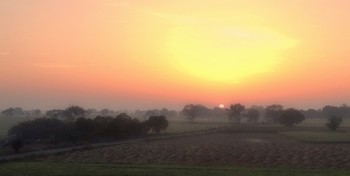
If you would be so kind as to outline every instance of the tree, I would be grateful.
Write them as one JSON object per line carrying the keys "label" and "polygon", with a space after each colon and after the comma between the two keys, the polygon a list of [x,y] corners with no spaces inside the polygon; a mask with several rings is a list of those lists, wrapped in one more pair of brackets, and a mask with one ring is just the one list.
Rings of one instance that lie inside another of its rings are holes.
{"label": "tree", "polygon": [[78,117],[74,123],[74,126],[77,130],[79,133],[79,139],[82,140],[88,140],[94,138],[96,134],[95,135],[96,126],[97,122],[96,124],[93,119],[88,119],[81,117]]}
{"label": "tree", "polygon": [[67,108],[64,111],[64,116],[66,117],[66,121],[71,122],[75,120],[75,119],[80,117],[84,117],[85,110],[82,107],[78,106],[71,106]]}
{"label": "tree", "polygon": [[271,122],[278,123],[279,119],[280,116],[283,110],[283,106],[281,105],[276,104],[268,106],[265,109],[265,119],[269,122]]}
{"label": "tree", "polygon": [[54,140],[57,134],[61,132],[64,127],[68,125],[62,121],[58,119],[50,118],[38,118],[36,119],[22,122],[15,125],[7,132],[9,136],[13,135],[17,136],[21,136],[23,139],[31,141],[42,140]]}
{"label": "tree", "polygon": [[339,128],[340,124],[344,121],[343,120],[341,117],[333,115],[334,116],[332,116],[328,119],[328,123],[326,125],[330,130],[335,131]]}
{"label": "tree", "polygon": [[19,153],[19,152],[23,146],[23,142],[22,139],[18,138],[13,141],[12,142],[12,148],[14,149],[15,153]]}
{"label": "tree", "polygon": [[144,118],[147,119],[147,117],[158,115],[160,115],[160,111],[157,109],[150,109],[152,110],[147,110],[144,115]]}
{"label": "tree", "polygon": [[24,115],[24,112],[22,108],[18,107],[14,108],[10,108],[6,109],[1,112],[2,115],[10,117],[20,115]]}
{"label": "tree", "polygon": [[333,116],[344,117],[344,118],[346,117],[350,117],[350,107],[345,104],[342,105],[338,107],[339,106],[334,106],[328,105],[323,107],[322,111],[325,115],[329,117]]}
{"label": "tree", "polygon": [[52,118],[59,119],[57,118],[63,117],[64,113],[64,110],[57,109],[54,109],[46,111],[46,113],[45,113],[47,117]]}
{"label": "tree", "polygon": [[338,116],[342,115],[339,108],[335,106],[327,105],[323,107],[322,110],[327,116]]}
{"label": "tree", "polygon": [[245,106],[242,105],[238,103],[233,105],[231,104],[229,109],[228,110],[229,121],[232,122],[240,123],[241,119],[241,113],[245,110]]}
{"label": "tree", "polygon": [[250,110],[249,108],[246,115],[247,117],[249,122],[257,122],[259,118],[260,114],[259,110],[254,108],[250,108]]}
{"label": "tree", "polygon": [[101,110],[100,113],[102,116],[113,116],[117,114],[117,113],[112,110],[108,109],[109,108],[105,108]]}
{"label": "tree", "polygon": [[310,119],[315,119],[324,118],[325,116],[325,114],[321,111],[323,110],[309,109],[305,111],[302,111],[305,116],[305,118]]}
{"label": "tree", "polygon": [[292,108],[285,110],[281,112],[281,114],[278,121],[279,121],[279,123],[284,125],[288,127],[292,126],[301,122],[306,119],[305,118],[304,115],[298,110]]}
{"label": "tree", "polygon": [[10,117],[14,116],[15,112],[14,108],[9,108],[4,110],[0,113],[5,116]]}
{"label": "tree", "polygon": [[166,116],[160,115],[156,115],[154,116],[150,116],[146,123],[147,125],[154,133],[159,134],[161,130],[163,130],[167,128],[168,126],[168,119],[167,121]]}
{"label": "tree", "polygon": [[90,117],[98,115],[98,111],[95,109],[90,108],[86,110],[85,113],[86,116]]}
{"label": "tree", "polygon": [[164,108],[162,109],[161,109],[159,113],[161,114],[159,115],[163,115],[169,117],[175,117],[177,115],[177,111],[173,110],[169,110],[165,108]]}
{"label": "tree", "polygon": [[5,147],[9,146],[13,148],[12,149],[16,152],[14,153],[19,153],[19,152],[23,146],[23,142],[22,138],[19,135],[15,134],[11,134],[13,135],[9,135],[5,141],[5,142],[3,146]]}
{"label": "tree", "polygon": [[36,117],[39,117],[41,114],[41,110],[39,109],[35,109],[31,111],[33,112],[31,114]]}
{"label": "tree", "polygon": [[185,105],[182,111],[183,114],[187,115],[187,116],[191,123],[192,121],[193,123],[194,118],[198,115],[199,111],[198,106],[193,104],[187,104],[189,105]]}

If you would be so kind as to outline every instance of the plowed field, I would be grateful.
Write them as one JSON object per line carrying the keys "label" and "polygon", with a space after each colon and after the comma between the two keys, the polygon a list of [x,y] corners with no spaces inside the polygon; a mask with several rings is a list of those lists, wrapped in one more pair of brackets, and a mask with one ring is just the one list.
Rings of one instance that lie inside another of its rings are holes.
{"label": "plowed field", "polygon": [[166,140],[117,145],[115,146],[75,152],[52,156],[42,159],[45,160],[65,162],[92,163],[125,164],[154,164],[177,165],[194,165],[201,166],[205,165],[216,166],[256,166],[267,167],[279,166],[311,168],[350,168],[350,144],[311,144],[299,142],[276,134],[242,134],[220,133]]}

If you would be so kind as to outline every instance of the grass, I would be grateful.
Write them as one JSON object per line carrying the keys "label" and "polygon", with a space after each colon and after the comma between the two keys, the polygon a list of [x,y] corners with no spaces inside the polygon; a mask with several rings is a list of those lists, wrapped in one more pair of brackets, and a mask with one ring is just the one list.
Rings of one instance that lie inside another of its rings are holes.
{"label": "grass", "polygon": [[[298,124],[298,126],[315,127],[325,127],[325,124],[329,121],[326,119],[307,119],[302,122],[303,123]],[[345,118],[344,120],[343,118],[343,123],[339,126],[343,127],[348,128],[350,127],[350,119]]]}
{"label": "grass", "polygon": [[122,175],[143,176],[159,176],[163,175],[172,176],[184,176],[182,175],[191,176],[235,176],[297,176],[328,176],[333,175],[341,176],[350,175],[350,171],[342,170],[323,169],[319,170],[315,170],[297,169],[276,167],[274,168],[257,168],[235,167],[231,168],[225,167],[220,168],[216,167],[201,167],[179,166],[148,165],[117,165],[99,164],[55,163],[33,162],[12,162],[0,164],[0,175],[13,176],[17,175],[36,176],[44,175],[47,176],[101,176]]}
{"label": "grass", "polygon": [[294,131],[292,132],[281,132],[280,134],[290,137],[303,142],[323,143],[350,143],[350,132],[300,132]]}

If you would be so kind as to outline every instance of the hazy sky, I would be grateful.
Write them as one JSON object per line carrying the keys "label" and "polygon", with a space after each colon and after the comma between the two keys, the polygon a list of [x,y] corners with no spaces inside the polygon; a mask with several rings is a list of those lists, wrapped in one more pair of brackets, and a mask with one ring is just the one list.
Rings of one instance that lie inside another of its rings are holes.
{"label": "hazy sky", "polygon": [[350,1],[345,0],[184,0],[33,0],[0,0],[0,110],[12,106],[21,106],[25,108],[61,108],[71,105],[80,105],[87,108],[92,107],[101,108],[106,107],[115,109],[158,108],[162,107],[180,108],[187,103],[199,103],[212,107],[222,103],[226,105],[238,102],[248,105],[256,104],[263,105],[278,103],[299,108],[320,107],[326,104],[335,104],[350,103],[350,43]]}

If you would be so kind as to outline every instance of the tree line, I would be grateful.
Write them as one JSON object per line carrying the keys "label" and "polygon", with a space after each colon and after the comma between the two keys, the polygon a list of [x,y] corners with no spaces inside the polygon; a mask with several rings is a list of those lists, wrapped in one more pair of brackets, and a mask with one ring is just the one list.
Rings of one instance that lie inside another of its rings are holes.
{"label": "tree line", "polygon": [[198,104],[191,104],[185,105],[181,113],[187,117],[190,122],[194,121],[196,117],[199,117],[204,114],[218,114],[222,115],[224,114],[228,117],[228,121],[232,123],[238,124],[241,122],[242,118],[246,118],[246,122],[257,123],[261,118],[263,123],[278,123],[289,127],[300,123],[307,118],[327,118],[329,122],[325,125],[331,130],[335,131],[343,121],[343,118],[350,118],[350,107],[346,105],[338,106],[340,107],[328,105],[319,110],[310,109],[306,111],[304,110],[298,110],[294,108],[289,108],[285,109],[282,105],[276,104],[271,105],[264,107],[258,106],[254,106],[247,108],[243,105],[239,103],[231,104],[227,109],[221,108],[215,108],[211,110],[202,105]]}
{"label": "tree line", "polygon": [[61,143],[66,143],[95,142],[103,142],[127,139],[131,138],[140,137],[147,135],[151,132],[159,134],[161,130],[165,130],[169,124],[166,116],[160,115],[152,115],[146,120],[142,122],[135,118],[133,118],[125,113],[122,113],[115,116],[97,116],[94,118],[85,118],[84,116],[85,110],[78,106],[72,106],[64,110],[64,118],[50,117],[44,117],[26,121],[19,123],[8,130],[8,139],[4,145],[7,146],[11,145],[16,152],[18,152],[24,143],[50,143],[54,144]]}
{"label": "tree line", "polygon": [[[227,116],[230,123],[239,124],[244,117],[247,122],[256,123],[263,117],[263,123],[278,123],[288,127],[293,126],[303,121],[308,114],[314,115],[321,112],[328,117],[328,123],[325,125],[331,130],[335,131],[343,121],[343,117],[350,117],[350,108],[345,105],[339,107],[326,105],[322,110],[310,110],[306,111],[289,108],[286,109],[281,105],[276,104],[265,107],[255,106],[248,108],[239,103],[229,105],[229,108],[215,108],[211,109],[199,104],[188,104],[178,113],[175,111],[171,111],[164,108],[160,110],[156,109],[145,111],[136,110],[135,114],[144,116],[149,118],[141,122],[138,118],[133,118],[125,113],[119,113],[105,109],[101,110],[102,115],[98,115],[93,118],[86,118],[86,114],[90,115],[95,112],[90,109],[86,110],[79,106],[71,106],[63,110],[53,109],[46,112],[44,117],[26,121],[13,126],[8,132],[9,140],[6,145],[12,145],[16,152],[22,147],[23,141],[36,142],[38,141],[55,143],[66,142],[75,143],[83,141],[93,142],[110,141],[142,136],[146,135],[150,132],[157,134],[168,127],[168,122],[166,114],[172,116],[179,114],[187,117],[191,123],[198,117],[203,116]],[[2,115],[13,116],[17,113],[23,115],[24,111],[20,108],[10,108],[1,112]],[[35,114],[41,114],[41,110],[32,110],[31,112]],[[107,114],[118,114],[114,116]]]}
{"label": "tree line", "polygon": [[[116,111],[105,108],[101,110],[97,110],[92,108],[88,109],[84,109],[84,117],[92,118],[98,116],[115,116],[122,113],[127,113],[135,117],[146,120],[149,116],[154,115],[163,115],[169,118],[175,118],[179,116],[185,116],[191,121],[196,118],[205,117],[213,118],[220,117],[227,117],[230,122],[237,120],[239,120],[230,113],[231,106],[225,109],[217,107],[209,108],[203,105],[199,104],[189,104],[185,105],[183,109],[179,111],[173,110],[169,110],[166,108],[159,109],[141,110],[135,110],[134,112],[130,112]],[[0,112],[0,116],[11,117],[19,116],[32,117],[44,117],[60,118],[62,119],[67,118],[71,118],[69,113],[77,113],[73,112],[71,107],[64,109],[53,109],[45,111],[39,110],[41,109],[24,110],[20,107],[10,107]],[[319,109],[315,109],[299,110],[305,117],[307,119],[317,118],[326,119],[333,115],[338,116],[344,118],[350,118],[350,107],[344,104],[340,106],[327,105]],[[265,107],[261,106],[252,106],[248,108],[246,107],[243,108],[242,115],[247,118],[248,121],[254,122],[262,119],[267,122],[273,122],[271,115],[277,112],[271,112],[271,110],[275,111],[276,110],[278,111],[285,108],[281,105],[277,104],[273,104]],[[79,112],[79,107],[75,109]],[[239,108],[239,106],[235,106],[235,108]]]}

